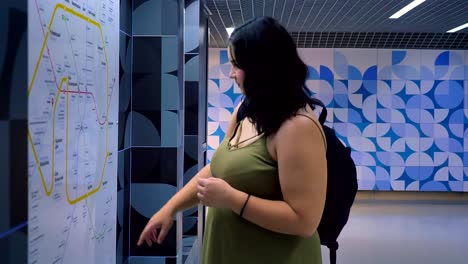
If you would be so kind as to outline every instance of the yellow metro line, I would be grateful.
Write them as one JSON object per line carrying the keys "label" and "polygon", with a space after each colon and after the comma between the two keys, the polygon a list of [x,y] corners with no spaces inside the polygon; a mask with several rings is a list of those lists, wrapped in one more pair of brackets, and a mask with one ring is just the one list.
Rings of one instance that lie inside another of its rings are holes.
{"label": "yellow metro line", "polygon": [[[39,56],[32,78],[31,83],[28,89],[28,97],[32,90],[40,63],[43,55],[44,49],[47,43],[51,28],[53,24],[57,10],[62,9],[66,12],[70,13],[98,27],[103,45],[103,50],[106,61],[106,67],[108,66],[108,62],[104,39],[102,29],[99,23],[92,19],[60,3],[55,6],[48,28],[45,38],[43,42]],[[52,176],[51,187],[47,188],[44,175],[41,168],[40,163],[29,129],[28,130],[28,138],[32,147],[34,157],[36,162],[43,187],[47,196],[50,196],[53,190],[55,179],[54,171],[55,163],[55,119],[55,115],[57,103],[62,89],[61,88],[64,82],[67,82],[67,90],[68,92],[68,78],[63,76],[56,97],[53,113],[53,120],[52,157],[52,168],[51,172]],[[66,109],[67,113],[66,124],[66,188],[67,200],[70,204],[74,204],[98,192],[102,186],[105,169],[108,157],[109,157],[108,148],[108,126],[106,126],[106,154],[99,184],[96,188],[75,199],[71,199],[68,192],[68,98],[69,96],[67,92],[66,98]],[[107,91],[106,96],[106,107],[109,103],[109,96],[108,68],[107,68],[106,75],[106,87]],[[107,107],[106,116],[106,123],[108,123],[108,117],[109,107]]]}

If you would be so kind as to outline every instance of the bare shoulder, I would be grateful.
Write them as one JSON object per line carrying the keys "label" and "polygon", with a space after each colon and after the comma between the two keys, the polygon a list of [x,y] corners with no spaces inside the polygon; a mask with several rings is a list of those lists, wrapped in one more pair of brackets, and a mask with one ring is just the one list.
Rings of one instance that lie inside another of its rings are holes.
{"label": "bare shoulder", "polygon": [[285,138],[300,136],[304,135],[305,136],[311,136],[316,133],[312,133],[313,131],[320,132],[320,127],[316,124],[319,124],[318,118],[315,114],[309,107],[305,109],[300,109],[297,114],[284,122],[281,126],[277,133],[278,139]]}
{"label": "bare shoulder", "polygon": [[318,120],[314,115],[306,114],[299,114],[285,121],[281,126],[277,133],[278,139],[289,138],[293,138],[299,136],[310,136],[314,134],[313,131],[320,132],[318,125],[317,127]]}
{"label": "bare shoulder", "polygon": [[269,150],[275,160],[277,160],[279,150],[282,151],[289,149],[299,149],[303,147],[313,146],[326,147],[326,143],[324,143],[324,139],[323,132],[320,127],[318,119],[312,110],[306,111],[301,110],[296,115],[285,121],[275,135],[270,140],[269,145]]}

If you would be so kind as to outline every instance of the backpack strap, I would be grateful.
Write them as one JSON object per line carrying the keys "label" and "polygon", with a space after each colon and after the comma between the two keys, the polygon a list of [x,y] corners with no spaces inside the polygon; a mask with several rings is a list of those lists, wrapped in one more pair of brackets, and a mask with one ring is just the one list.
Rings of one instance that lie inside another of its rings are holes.
{"label": "backpack strap", "polygon": [[318,99],[313,97],[313,94],[309,88],[304,84],[303,86],[303,90],[308,99],[307,103],[308,103],[311,108],[314,109],[316,105],[317,106],[320,106],[322,109],[321,114],[320,112],[319,120],[322,125],[325,123],[327,115],[327,110],[325,105],[322,101]]}
{"label": "backpack strap", "polygon": [[330,264],[336,264],[337,252],[339,246],[338,242],[333,242],[331,243],[326,243],[327,248],[328,246],[330,259]]}
{"label": "backpack strap", "polygon": [[321,124],[324,124],[326,120],[327,114],[327,109],[323,102],[320,100],[316,98],[309,98],[308,103],[313,109],[315,107],[312,107],[317,105],[321,107],[322,109],[320,113],[319,120]]}

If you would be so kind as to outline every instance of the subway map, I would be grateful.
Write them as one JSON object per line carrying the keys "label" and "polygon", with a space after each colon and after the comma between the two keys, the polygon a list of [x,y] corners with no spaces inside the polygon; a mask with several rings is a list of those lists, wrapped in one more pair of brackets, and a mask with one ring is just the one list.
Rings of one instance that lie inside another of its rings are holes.
{"label": "subway map", "polygon": [[119,68],[119,0],[28,0],[28,172],[29,186],[28,231],[28,263],[61,263],[65,264],[82,263],[115,263],[117,186],[117,159]]}

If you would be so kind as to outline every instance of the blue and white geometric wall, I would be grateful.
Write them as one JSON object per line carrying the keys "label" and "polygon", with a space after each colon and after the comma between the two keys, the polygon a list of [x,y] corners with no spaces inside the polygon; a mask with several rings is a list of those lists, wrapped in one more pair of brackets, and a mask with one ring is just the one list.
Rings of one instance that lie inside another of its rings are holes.
{"label": "blue and white geometric wall", "polygon": [[[468,128],[466,124],[468,120],[468,51],[452,50],[389,50],[367,49],[299,49],[299,54],[309,67],[309,74],[306,84],[313,94],[327,105],[328,111],[327,125],[334,128],[342,141],[353,149],[352,154],[357,166],[359,186],[359,190],[404,191],[427,191],[468,192]],[[211,49],[209,59],[208,114],[208,159],[222,140],[231,114],[241,97],[240,90],[229,77],[229,65],[226,49]]]}

